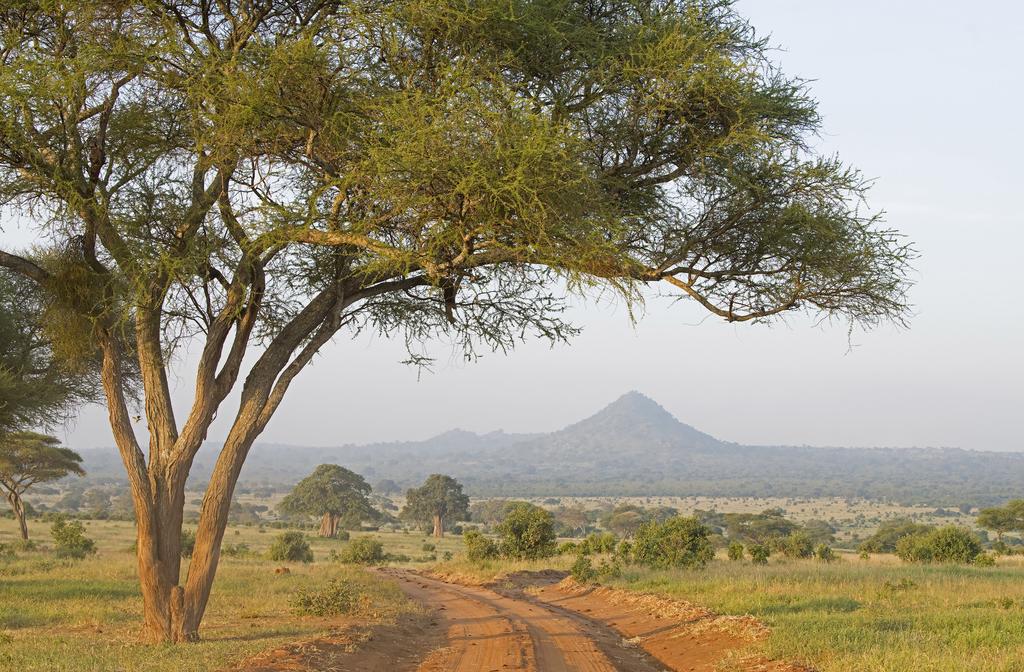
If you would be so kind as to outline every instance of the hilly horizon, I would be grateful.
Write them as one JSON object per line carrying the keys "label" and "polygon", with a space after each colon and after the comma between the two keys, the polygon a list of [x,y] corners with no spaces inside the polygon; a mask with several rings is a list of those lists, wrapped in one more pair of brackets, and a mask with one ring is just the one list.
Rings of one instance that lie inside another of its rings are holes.
{"label": "hilly horizon", "polygon": [[[339,463],[365,476],[372,484],[388,478],[403,488],[413,486],[431,473],[449,473],[465,483],[469,493],[479,496],[537,496],[556,495],[625,496],[652,495],[852,497],[946,506],[993,503],[1015,496],[1024,477],[1024,454],[968,451],[954,448],[858,448],[746,445],[721,440],[678,420],[655,400],[632,390],[588,417],[550,433],[473,432],[456,428],[421,441],[397,441],[314,447],[258,442],[253,448],[241,475],[242,484],[289,487],[322,463]],[[87,471],[93,478],[120,479],[124,477],[117,453],[112,450],[82,450]],[[197,485],[209,478],[219,444],[208,441],[195,460],[192,483]]]}

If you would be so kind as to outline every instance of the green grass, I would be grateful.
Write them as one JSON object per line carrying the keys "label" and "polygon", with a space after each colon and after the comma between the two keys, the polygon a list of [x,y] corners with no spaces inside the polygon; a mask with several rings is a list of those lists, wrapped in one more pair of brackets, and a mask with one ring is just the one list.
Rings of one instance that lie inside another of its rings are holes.
{"label": "green grass", "polygon": [[[223,557],[201,633],[203,642],[181,646],[151,646],[138,643],[141,608],[133,553],[134,527],[128,522],[87,521],[87,535],[97,540],[98,555],[76,563],[56,560],[50,550],[49,525],[33,522],[30,532],[41,548],[34,552],[19,552],[15,561],[0,561],[0,669],[21,671],[121,671],[126,672],[205,671],[223,668],[254,654],[285,643],[314,637],[340,626],[391,620],[401,612],[417,609],[391,581],[357,568],[327,561],[330,550],[339,550],[348,542],[314,539],[312,545],[316,562],[308,565],[273,562],[262,558],[279,529],[229,528],[224,543],[247,543],[255,555],[243,559]],[[353,581],[370,600],[373,608],[357,618],[317,618],[296,616],[290,604],[297,590],[322,586],[335,577]],[[388,552],[422,559],[424,541],[434,541],[421,534],[378,534]],[[15,522],[0,518],[0,544],[15,540]],[[438,543],[437,553],[462,547],[459,538],[447,538]],[[291,569],[289,574],[275,574],[274,569],[284,563]]]}
{"label": "green grass", "polygon": [[1018,672],[1024,669],[1024,569],[1014,562],[988,569],[945,566],[913,566],[861,561],[848,555],[846,561],[829,565],[808,561],[778,561],[760,569],[748,563],[714,562],[704,571],[657,571],[629,568],[619,580],[609,581],[607,585],[681,598],[727,614],[754,614],[772,628],[772,636],[758,647],[769,657],[809,663],[823,672],[920,672],[926,670],[949,672]]}

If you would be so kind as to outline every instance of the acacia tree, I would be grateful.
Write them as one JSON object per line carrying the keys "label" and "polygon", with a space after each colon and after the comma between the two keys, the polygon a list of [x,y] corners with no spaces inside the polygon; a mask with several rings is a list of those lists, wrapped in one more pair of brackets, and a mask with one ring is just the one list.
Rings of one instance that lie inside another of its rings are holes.
{"label": "acacia tree", "polygon": [[[209,597],[235,483],[251,445],[267,425],[297,375],[340,330],[371,330],[405,339],[418,363],[425,355],[417,345],[439,334],[467,348],[505,349],[530,334],[564,340],[577,330],[562,320],[563,300],[572,293],[611,287],[635,304],[648,284],[666,285],[727,321],[757,321],[798,309],[866,324],[903,319],[909,249],[862,207],[863,179],[838,159],[813,156],[806,143],[820,123],[804,82],[784,76],[767,58],[768,46],[725,0],[512,1],[400,0],[153,0],[141,3],[69,0],[61,3],[20,2],[0,9],[0,202],[31,216],[48,248],[43,252],[0,251],[0,264],[38,282],[49,293],[50,329],[100,352],[110,423],[127,472],[137,516],[137,549],[146,631],[154,641],[195,640]],[[180,584],[180,535],[186,478],[212,421],[236,386],[239,399],[204,496],[186,582]],[[194,397],[182,408],[174,408],[169,383],[176,345],[195,346]],[[124,362],[131,357],[141,371],[145,426],[138,439],[126,403]]]}
{"label": "acacia tree", "polygon": [[1015,531],[1024,533],[1024,500],[1012,500],[1002,507],[993,507],[982,509],[977,516],[977,523],[979,527],[996,532],[998,542],[1002,541],[1003,533]]}
{"label": "acacia tree", "polygon": [[443,538],[446,523],[467,519],[469,515],[469,498],[463,492],[462,485],[449,475],[431,474],[421,487],[407,490],[406,503],[400,514],[402,517],[419,523],[432,525],[434,537]]}
{"label": "acacia tree", "polygon": [[318,536],[332,538],[336,536],[340,520],[344,518],[351,520],[361,520],[365,517],[374,517],[376,513],[368,498],[371,488],[363,477],[338,465],[324,464],[318,466],[311,475],[300,481],[290,493],[279,503],[279,509],[286,513],[316,516],[321,518]]}
{"label": "acacia tree", "polygon": [[61,446],[58,438],[33,432],[16,432],[0,436],[0,485],[6,496],[18,523],[22,540],[28,540],[29,536],[23,499],[23,494],[35,484],[60,479],[70,474],[85,475],[80,463],[82,459],[75,451]]}

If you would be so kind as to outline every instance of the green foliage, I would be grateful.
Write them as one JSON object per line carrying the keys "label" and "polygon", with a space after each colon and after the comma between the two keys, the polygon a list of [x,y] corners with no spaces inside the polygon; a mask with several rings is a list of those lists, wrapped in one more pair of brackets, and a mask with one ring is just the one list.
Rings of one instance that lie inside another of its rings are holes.
{"label": "green foliage", "polygon": [[554,555],[556,547],[556,537],[554,531],[554,520],[552,514],[544,509],[527,503],[519,503],[510,509],[504,520],[496,527],[501,539],[500,549],[502,556],[514,559],[536,559]]}
{"label": "green foliage", "polygon": [[709,540],[710,529],[692,517],[676,517],[661,523],[653,521],[643,524],[635,536],[632,551],[634,562],[658,568],[680,567],[697,568],[705,566],[714,556],[714,550]]}
{"label": "green foliage", "polygon": [[982,551],[981,542],[969,530],[956,526],[944,527],[903,537],[897,543],[895,551],[898,557],[907,562],[926,563],[934,562],[939,563],[971,564]]}
{"label": "green foliage", "polygon": [[274,561],[289,562],[299,562],[308,563],[313,561],[313,553],[304,533],[294,531],[290,531],[278,535],[274,540],[269,550],[269,558]]}
{"label": "green foliage", "polygon": [[51,534],[54,540],[57,556],[62,558],[81,559],[96,553],[96,546],[93,540],[85,536],[85,529],[82,523],[76,520],[70,521],[61,516],[54,521],[51,527]]}
{"label": "green foliage", "polygon": [[431,474],[421,487],[408,490],[406,496],[406,503],[400,514],[402,518],[415,522],[425,527],[433,527],[435,519],[439,519],[444,527],[451,527],[456,521],[469,519],[469,497],[463,493],[462,485],[450,476],[439,474]]}
{"label": "green foliage", "polygon": [[747,554],[750,556],[752,564],[759,565],[767,565],[771,552],[768,546],[764,544],[751,544],[746,547]]}
{"label": "green foliage", "polygon": [[597,572],[594,568],[591,560],[589,556],[580,554],[577,558],[571,568],[570,573],[573,579],[581,584],[586,584],[593,583],[597,577]]}
{"label": "green foliage", "polygon": [[1002,541],[1002,535],[1007,532],[1024,532],[1024,500],[1016,499],[1001,507],[994,507],[982,509],[978,514],[977,519],[978,527],[996,532],[998,540]]}
{"label": "green foliage", "polygon": [[343,579],[333,579],[324,586],[316,589],[302,589],[297,592],[291,603],[294,612],[300,615],[323,617],[345,615],[358,611],[363,600],[360,592],[354,584]]}
{"label": "green foliage", "polygon": [[993,554],[981,553],[974,558],[973,565],[981,567],[992,567],[996,566],[996,556]]}
{"label": "green foliage", "polygon": [[436,545],[431,543],[422,544],[421,550],[425,552],[432,552],[436,550]]}
{"label": "green foliage", "polygon": [[825,544],[820,544],[815,548],[814,557],[819,561],[829,563],[837,561],[839,557],[829,545]]}
{"label": "green foliage", "polygon": [[574,542],[568,541],[557,546],[556,555],[579,554],[580,549],[580,545]]}
{"label": "green foliage", "polygon": [[733,541],[729,543],[727,551],[728,557],[730,561],[739,561],[743,560],[745,553],[743,544],[737,541]]}
{"label": "green foliage", "polygon": [[196,539],[196,535],[194,530],[186,529],[182,529],[181,534],[181,557],[186,558],[191,558],[194,550]]}
{"label": "green foliage", "polygon": [[331,464],[322,464],[317,467],[312,474],[301,481],[294,488],[277,506],[284,513],[294,515],[322,516],[327,513],[337,517],[350,516],[357,521],[363,518],[372,519],[378,515],[368,499],[372,488],[361,476],[340,466]]}
{"label": "green foliage", "polygon": [[860,545],[859,550],[870,553],[891,553],[896,552],[898,542],[904,537],[926,533],[936,529],[932,526],[916,523],[906,519],[899,519],[884,522],[877,531]]}
{"label": "green foliage", "polygon": [[803,559],[812,557],[815,553],[815,549],[812,541],[809,535],[802,531],[796,531],[791,534],[780,543],[782,553],[787,557],[792,558],[799,558]]}
{"label": "green foliage", "polygon": [[595,532],[588,535],[584,540],[580,542],[579,549],[580,553],[592,553],[597,554],[614,552],[618,541],[616,535],[610,532]]}
{"label": "green foliage", "polygon": [[253,554],[248,544],[241,542],[239,543],[222,545],[221,554],[226,557],[239,558],[248,557]]}
{"label": "green foliage", "polygon": [[498,546],[489,538],[477,530],[468,530],[463,535],[463,539],[465,546],[467,559],[472,562],[479,562],[498,557],[499,553]]}
{"label": "green foliage", "polygon": [[630,541],[624,539],[619,542],[614,551],[614,558],[620,562],[628,564],[632,560],[633,545]]}
{"label": "green foliage", "polygon": [[364,536],[353,540],[344,547],[338,555],[338,559],[344,563],[369,565],[383,563],[386,559],[383,544],[378,540],[368,536]]}

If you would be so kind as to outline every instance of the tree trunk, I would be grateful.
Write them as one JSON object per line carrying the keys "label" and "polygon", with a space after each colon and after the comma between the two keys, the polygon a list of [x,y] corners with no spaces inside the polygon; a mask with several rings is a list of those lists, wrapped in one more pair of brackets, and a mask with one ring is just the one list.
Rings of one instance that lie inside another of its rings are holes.
{"label": "tree trunk", "polygon": [[15,518],[18,522],[21,539],[25,541],[29,540],[29,535],[23,501],[18,493],[13,492],[8,495],[8,499],[12,507]]}
{"label": "tree trunk", "polygon": [[439,514],[435,514],[433,520],[434,529],[433,532],[433,536],[439,538],[443,537],[444,532],[444,528],[443,517]]}
{"label": "tree trunk", "polygon": [[322,517],[320,527],[318,531],[318,536],[329,538],[333,538],[337,536],[340,517],[330,512],[325,512]]}
{"label": "tree trunk", "polygon": [[181,554],[181,537],[184,497],[184,477],[179,475],[171,478],[151,477],[150,481],[157,501],[148,506],[149,515],[137,514],[137,549],[138,569],[143,598],[144,638],[153,643],[177,643],[198,640],[197,632],[185,628],[188,621],[184,608],[184,591],[180,584]]}

